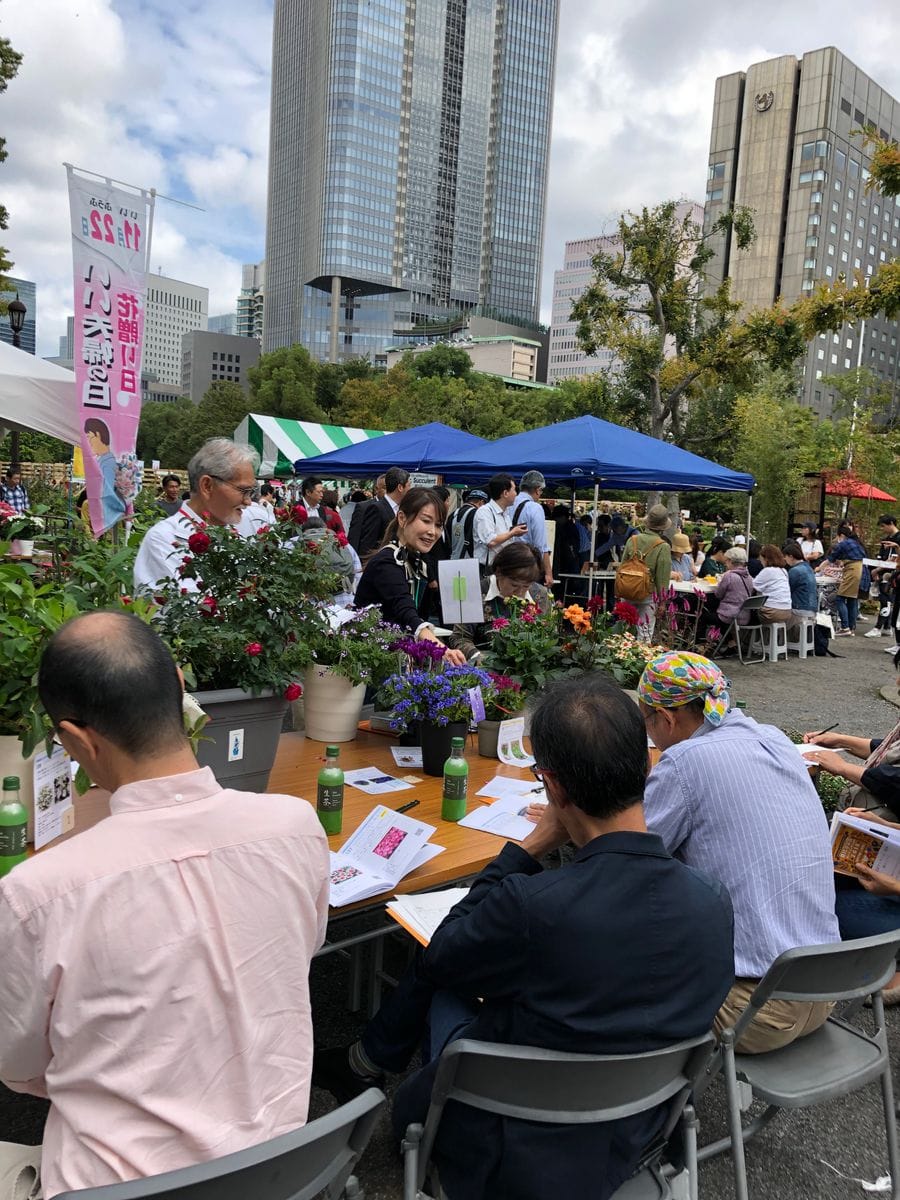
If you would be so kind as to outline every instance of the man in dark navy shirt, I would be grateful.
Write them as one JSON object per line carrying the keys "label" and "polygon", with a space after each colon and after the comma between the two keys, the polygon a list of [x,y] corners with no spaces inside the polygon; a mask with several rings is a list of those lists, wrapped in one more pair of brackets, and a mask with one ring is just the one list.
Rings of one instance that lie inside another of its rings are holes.
{"label": "man in dark navy shirt", "polygon": [[[394,1127],[400,1135],[408,1122],[424,1120],[442,1047],[459,1037],[572,1052],[609,1054],[645,1052],[705,1033],[733,981],[732,904],[721,884],[670,857],[659,838],[647,832],[642,804],[648,761],[646,733],[637,706],[615,683],[599,673],[557,683],[540,695],[532,715],[531,734],[536,774],[544,783],[549,804],[522,845],[508,844],[475,881],[466,899],[457,904],[354,1047],[319,1054],[313,1080],[343,1099],[391,1072],[404,1072],[423,1037],[423,1068],[402,1083],[394,1102]],[[450,1200],[475,1200],[505,1196],[523,1200],[576,1196],[604,1200],[631,1174],[663,1122],[662,1110],[598,1126],[543,1125],[499,1117],[454,1103],[446,1108],[433,1154]],[[557,870],[544,870],[540,859],[570,839],[578,849],[573,861]]]}

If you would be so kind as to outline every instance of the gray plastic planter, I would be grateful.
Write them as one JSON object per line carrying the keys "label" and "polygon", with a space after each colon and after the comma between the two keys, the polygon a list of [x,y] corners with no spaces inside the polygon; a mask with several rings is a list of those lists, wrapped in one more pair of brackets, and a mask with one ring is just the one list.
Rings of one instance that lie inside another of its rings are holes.
{"label": "gray plastic planter", "polygon": [[287,701],[269,692],[255,696],[240,689],[222,689],[193,692],[194,697],[211,719],[203,729],[196,755],[201,766],[209,766],[222,786],[239,790],[261,792],[266,790],[270,773],[276,754]]}

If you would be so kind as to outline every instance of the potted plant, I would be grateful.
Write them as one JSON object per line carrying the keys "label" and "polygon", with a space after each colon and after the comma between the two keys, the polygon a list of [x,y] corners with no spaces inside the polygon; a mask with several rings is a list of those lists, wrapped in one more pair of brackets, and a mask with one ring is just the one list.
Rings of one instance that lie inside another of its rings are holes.
{"label": "potted plant", "polygon": [[30,512],[20,513],[5,502],[0,502],[0,539],[10,541],[9,553],[14,556],[24,558],[31,558],[34,550],[34,539],[44,531],[44,519],[36,513]]}
{"label": "potted plant", "polygon": [[312,614],[298,643],[298,661],[305,671],[303,704],[306,735],[314,739],[328,743],[352,740],[356,735],[367,686],[378,687],[396,666],[394,646],[400,629],[381,620],[380,606],[370,606],[359,610],[331,608]]}
{"label": "potted plant", "polygon": [[485,708],[485,717],[477,726],[479,755],[486,757],[498,758],[498,741],[500,724],[523,709],[526,700],[526,696],[520,684],[508,676],[490,672],[491,685],[483,693]]}
{"label": "potted plant", "polygon": [[553,606],[544,614],[532,603],[512,597],[508,601],[511,615],[494,619],[490,624],[491,646],[484,652],[479,665],[507,676],[518,682],[526,693],[531,694],[540,690],[550,680],[560,674],[560,642],[559,607]]}
{"label": "potted plant", "polygon": [[420,721],[423,767],[426,774],[440,776],[450,751],[452,737],[466,735],[472,716],[470,689],[481,688],[483,694],[492,686],[488,673],[471,664],[434,670],[416,668],[405,673],[390,676],[383,685],[382,696],[392,714],[391,723],[395,729],[403,729],[414,721]]}
{"label": "potted plant", "polygon": [[199,762],[211,766],[219,780],[246,790],[265,790],[277,747],[286,705],[303,693],[298,678],[307,657],[299,642],[310,622],[318,621],[320,603],[333,595],[338,583],[333,573],[322,569],[317,552],[300,538],[290,514],[244,539],[231,527],[202,524],[188,539],[188,550],[175,578],[158,585],[156,600],[162,606],[156,624],[183,670],[189,688],[210,719],[198,748]]}
{"label": "potted plant", "polygon": [[664,651],[664,647],[642,642],[635,636],[639,615],[634,605],[625,600],[617,600],[609,612],[605,609],[602,597],[594,596],[585,608],[579,605],[570,605],[561,614],[568,627],[568,634],[561,647],[561,662],[567,674],[601,670],[612,676],[626,689],[634,689],[647,662]]}

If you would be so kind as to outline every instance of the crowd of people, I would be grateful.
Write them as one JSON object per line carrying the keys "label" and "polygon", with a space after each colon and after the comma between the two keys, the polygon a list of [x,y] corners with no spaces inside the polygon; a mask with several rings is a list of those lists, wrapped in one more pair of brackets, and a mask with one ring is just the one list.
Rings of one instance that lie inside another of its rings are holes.
{"label": "crowd of people", "polygon": [[[326,936],[330,871],[327,841],[311,807],[290,796],[246,794],[221,788],[208,768],[198,768],[181,721],[183,680],[154,629],[126,613],[96,612],[70,620],[47,643],[37,682],[58,741],[110,795],[110,818],[15,867],[0,883],[0,1080],[12,1089],[50,1099],[42,1168],[44,1196],[152,1175],[264,1142],[305,1123],[312,1083],[343,1101],[394,1074],[407,1074],[392,1101],[396,1133],[426,1115],[441,1051],[459,1037],[578,1053],[640,1053],[734,1025],[755,987],[783,951],[900,928],[900,884],[868,868],[835,885],[828,825],[808,767],[784,733],[734,707],[723,670],[706,655],[672,650],[652,658],[640,678],[637,703],[604,674],[584,674],[551,684],[530,703],[531,744],[545,801],[528,807],[534,830],[519,844],[508,843],[475,880],[354,1043],[317,1050],[310,999],[309,964]],[[301,482],[304,535],[355,555],[360,577],[341,576],[350,603],[373,606],[418,638],[436,639],[434,565],[442,557],[473,557],[482,565],[483,623],[454,626],[445,662],[475,661],[489,641],[488,627],[515,596],[547,610],[554,578],[539,471],[494,477],[448,517],[448,493],[411,486],[406,470],[391,468],[374,498],[357,493],[346,519],[315,476]],[[556,1193],[607,1199],[629,1177],[662,1128],[663,1108],[596,1127],[534,1124],[456,1104],[446,1110],[434,1153],[451,1200],[542,1199]],[[765,596],[764,619],[784,620],[817,604],[815,569],[863,562],[851,529],[826,553],[814,535],[775,546],[715,537],[708,547],[676,530],[662,505],[649,508],[642,530],[621,518],[590,521],[594,551],[650,577],[655,593],[706,570],[719,576],[717,619],[724,629],[750,594]],[[135,585],[150,589],[182,562],[191,532],[202,522],[232,525],[245,537],[271,519],[277,496],[258,495],[252,451],[214,438],[188,464],[188,494],[146,534],[135,567]],[[808,732],[812,763],[846,780],[840,806],[889,823],[900,817],[900,722],[884,738]],[[828,1004],[771,1000],[757,1011],[737,1049],[764,1054],[815,1032],[830,1016]],[[554,518],[583,544],[570,510]],[[886,1004],[900,1003],[900,972],[884,994]],[[645,626],[655,619],[653,595],[640,602]],[[647,739],[661,752],[651,772]]]}

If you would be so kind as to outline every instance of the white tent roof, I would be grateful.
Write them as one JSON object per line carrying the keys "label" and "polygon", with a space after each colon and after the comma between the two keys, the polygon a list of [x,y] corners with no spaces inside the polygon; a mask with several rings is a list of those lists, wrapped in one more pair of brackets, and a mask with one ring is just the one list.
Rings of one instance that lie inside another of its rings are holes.
{"label": "white tent roof", "polygon": [[4,342],[0,342],[0,424],[4,429],[35,430],[52,436],[76,446],[79,442],[79,409],[76,397],[75,377],[73,372],[31,355]]}

